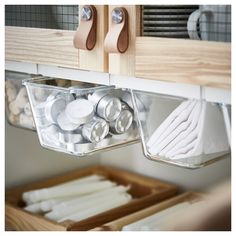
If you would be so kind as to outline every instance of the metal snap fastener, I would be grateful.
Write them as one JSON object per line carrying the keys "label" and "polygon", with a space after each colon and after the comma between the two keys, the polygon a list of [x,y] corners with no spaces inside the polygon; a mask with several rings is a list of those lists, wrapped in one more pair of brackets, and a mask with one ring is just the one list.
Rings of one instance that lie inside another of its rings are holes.
{"label": "metal snap fastener", "polygon": [[92,11],[90,7],[88,6],[83,6],[81,14],[81,19],[85,21],[89,21],[91,19],[92,15]]}
{"label": "metal snap fastener", "polygon": [[121,8],[115,8],[114,10],[113,8],[112,15],[112,21],[113,23],[120,24],[123,20],[124,16],[123,15],[123,10],[122,12]]}

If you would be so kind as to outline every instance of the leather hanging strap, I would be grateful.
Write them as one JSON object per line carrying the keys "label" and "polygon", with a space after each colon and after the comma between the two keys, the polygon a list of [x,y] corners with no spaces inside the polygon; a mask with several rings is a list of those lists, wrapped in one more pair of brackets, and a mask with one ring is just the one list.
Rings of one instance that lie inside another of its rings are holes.
{"label": "leather hanging strap", "polygon": [[97,13],[96,8],[92,5],[88,5],[90,6],[83,6],[85,7],[89,7],[91,11],[91,16],[89,20],[88,20],[81,18],[79,27],[77,29],[76,34],[75,34],[73,43],[75,48],[87,50],[92,50],[94,47],[96,43],[96,38],[97,18]]}
{"label": "leather hanging strap", "polygon": [[127,50],[129,42],[128,31],[128,13],[126,9],[124,8],[119,8],[120,11],[122,11],[123,18],[121,22],[120,23],[116,23],[112,21],[111,24],[110,28],[106,36],[104,43],[104,47],[106,52],[111,53],[123,53]]}

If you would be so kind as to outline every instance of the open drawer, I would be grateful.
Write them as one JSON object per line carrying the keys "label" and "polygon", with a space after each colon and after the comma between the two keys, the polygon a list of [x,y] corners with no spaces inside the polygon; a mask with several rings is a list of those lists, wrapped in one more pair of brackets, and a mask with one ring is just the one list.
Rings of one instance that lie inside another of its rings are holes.
{"label": "open drawer", "polygon": [[127,90],[117,89],[113,86],[107,86],[82,82],[45,77],[24,81],[29,96],[38,134],[39,140],[42,146],[51,149],[79,156],[87,155],[103,149],[107,149],[122,145],[138,141],[139,137],[137,129],[137,124],[134,118],[131,95]]}
{"label": "open drawer", "polygon": [[150,93],[137,90],[132,90],[132,96],[139,127],[140,134],[142,141],[145,156],[154,161],[160,161],[188,168],[197,168],[214,161],[227,154],[230,150],[229,136],[226,128],[226,124],[222,104],[209,102],[203,99],[188,99],[181,97],[171,96],[155,93]]}
{"label": "open drawer", "polygon": [[[171,197],[175,195],[177,191],[176,186],[151,178],[108,166],[93,166],[95,167],[90,167],[67,174],[63,176],[60,176],[43,181],[12,189],[6,192],[6,229],[11,230],[88,230],[96,227],[147,207]],[[42,188],[46,188],[61,183],[91,175],[92,174],[101,175],[110,180],[122,185],[129,185],[130,187],[129,193],[133,199],[128,203],[110,210],[88,218],[78,222],[71,221],[67,221],[60,223],[47,219],[42,215],[29,213],[22,208],[25,206],[22,200],[22,193],[26,191]]]}

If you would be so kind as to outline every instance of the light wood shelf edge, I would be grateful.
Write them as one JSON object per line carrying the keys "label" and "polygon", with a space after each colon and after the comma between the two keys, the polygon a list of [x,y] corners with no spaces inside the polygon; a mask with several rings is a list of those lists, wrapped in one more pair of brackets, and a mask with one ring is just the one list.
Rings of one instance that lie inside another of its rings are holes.
{"label": "light wood shelf edge", "polygon": [[172,39],[148,37],[136,37],[135,60],[135,76],[137,77],[155,80],[181,83],[185,83],[225,89],[231,89],[231,43],[223,43],[180,39]]}
{"label": "light wood shelf edge", "polygon": [[6,26],[5,29],[5,60],[24,62],[28,62],[40,64],[54,65],[71,68],[79,68],[79,61],[78,50],[74,48],[73,43],[74,31],[35,28]]}

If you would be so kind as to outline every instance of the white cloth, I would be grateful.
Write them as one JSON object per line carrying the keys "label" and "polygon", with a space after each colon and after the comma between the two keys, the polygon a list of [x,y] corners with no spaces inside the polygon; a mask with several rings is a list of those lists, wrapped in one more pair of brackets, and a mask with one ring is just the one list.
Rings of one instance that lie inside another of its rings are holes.
{"label": "white cloth", "polygon": [[152,147],[156,141],[157,141],[159,137],[173,121],[180,113],[190,105],[191,101],[186,101],[182,103],[181,103],[164,121],[161,125],[157,128],[149,139],[147,143],[147,147]]}
{"label": "white cloth", "polygon": [[188,122],[189,125],[188,126],[184,131],[180,133],[164,148],[162,150],[160,153],[160,156],[165,156],[169,151],[173,150],[176,146],[178,144],[183,140],[187,138],[190,133],[194,131],[194,130],[197,126],[200,116],[202,107],[202,103],[200,102],[198,102],[192,111],[187,122]]}
{"label": "white cloth", "polygon": [[205,160],[211,159],[228,152],[229,150],[229,144],[226,133],[222,111],[218,105],[213,103],[208,103],[202,100],[190,100],[179,105],[155,131],[150,138],[147,144],[148,151],[152,155],[156,155],[173,160],[195,157],[202,155],[204,155]]}
{"label": "white cloth", "polygon": [[[166,157],[173,159],[177,159],[186,157],[192,155],[196,149],[196,145],[200,145],[199,144],[201,140],[200,138],[202,131],[203,133],[203,127],[205,116],[206,107],[206,103],[204,102],[203,102],[201,111],[196,128],[191,131],[188,135],[175,145],[175,147],[168,152],[166,153]],[[184,154],[184,156],[176,156],[180,154]]]}
{"label": "white cloth", "polygon": [[[181,125],[181,123],[185,122],[188,118],[190,116],[191,112],[195,105],[197,101],[196,100],[192,100],[188,106],[172,120],[172,122],[167,125],[165,125],[165,128],[161,135],[158,136],[154,144],[149,148],[149,152],[152,154],[158,154],[160,150],[159,145],[161,142],[162,141],[170,135],[177,127]],[[168,118],[173,116],[174,112],[172,114],[166,119],[170,119],[172,118]],[[180,129],[184,128],[185,127],[180,127]],[[162,123],[166,123],[165,121]],[[184,124],[183,126],[185,126]]]}

